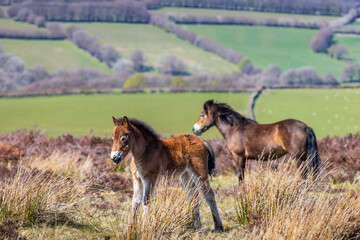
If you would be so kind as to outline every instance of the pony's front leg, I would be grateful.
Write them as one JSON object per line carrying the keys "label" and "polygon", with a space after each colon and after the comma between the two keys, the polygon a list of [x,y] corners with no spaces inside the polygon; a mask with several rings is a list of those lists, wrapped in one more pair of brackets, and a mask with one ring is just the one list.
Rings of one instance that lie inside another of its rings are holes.
{"label": "pony's front leg", "polygon": [[141,203],[143,198],[143,192],[144,192],[143,188],[143,184],[141,180],[141,179],[136,176],[136,173],[134,173],[133,176],[133,186],[134,192],[132,202],[132,213],[135,218],[136,216],[136,214]]}
{"label": "pony's front leg", "polygon": [[238,176],[239,181],[240,185],[244,179],[245,175],[245,171],[246,159],[244,156],[236,154],[237,153],[232,152],[231,153],[233,157],[234,165],[236,172]]}

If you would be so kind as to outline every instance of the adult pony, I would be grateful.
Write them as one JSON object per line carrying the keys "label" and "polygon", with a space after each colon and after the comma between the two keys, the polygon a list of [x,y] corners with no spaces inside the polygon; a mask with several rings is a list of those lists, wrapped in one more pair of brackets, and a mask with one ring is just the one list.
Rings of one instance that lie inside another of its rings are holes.
{"label": "adult pony", "polygon": [[[211,210],[215,225],[215,231],[219,232],[223,230],[222,222],[219,215],[214,192],[210,185],[208,176],[215,167],[215,156],[213,150],[209,144],[197,136],[186,134],[175,136],[168,139],[160,139],[158,135],[149,126],[142,122],[135,119],[130,120],[125,116],[116,120],[113,116],[113,122],[115,126],[112,133],[113,143],[111,156],[112,161],[117,164],[123,160],[130,151],[132,155],[131,168],[133,179],[134,192],[132,204],[133,204],[133,214],[135,214],[141,203],[146,207],[148,203],[150,195],[160,174],[166,174],[171,176],[180,175],[181,182],[189,195],[196,194],[193,192],[196,186],[200,189],[205,199]],[[193,210],[195,222],[195,225],[201,226],[198,199]]]}
{"label": "adult pony", "polygon": [[[245,117],[235,111],[228,105],[224,103],[215,103],[212,99],[204,103],[202,112],[198,120],[193,127],[193,132],[198,135],[215,125],[218,129],[224,138],[228,149],[233,156],[235,168],[240,182],[244,179],[244,174],[245,164],[247,159],[258,159],[261,157],[265,159],[269,159],[278,158],[288,154],[298,160],[298,165],[307,160],[311,160],[309,165],[313,170],[315,175],[319,172],[319,168],[321,164],[315,135],[313,130],[303,122],[293,119],[289,119],[270,124],[260,124],[255,121]],[[301,175],[306,176],[307,172],[306,167]]]}

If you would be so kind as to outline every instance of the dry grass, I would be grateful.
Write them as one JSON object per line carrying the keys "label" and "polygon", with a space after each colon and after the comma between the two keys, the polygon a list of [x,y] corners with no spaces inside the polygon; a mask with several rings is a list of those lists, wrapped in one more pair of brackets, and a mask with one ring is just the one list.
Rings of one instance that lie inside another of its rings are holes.
{"label": "dry grass", "polygon": [[22,164],[31,168],[40,170],[49,171],[65,176],[69,176],[74,177],[80,179],[84,179],[90,175],[93,167],[93,160],[89,157],[85,160],[81,160],[80,152],[71,152],[63,153],[56,151],[49,156],[45,158],[41,156],[32,157],[29,159],[22,161]]}
{"label": "dry grass", "polygon": [[320,181],[309,177],[306,181],[301,178],[301,170],[288,165],[278,167],[276,171],[272,170],[272,163],[265,167],[259,167],[260,164],[246,174],[244,182],[238,193],[234,195],[235,205],[235,209],[237,216],[237,220],[240,225],[248,225],[247,228],[252,231],[247,238],[252,239],[360,239],[360,197],[359,192],[351,191],[346,191],[343,193],[331,194],[330,188],[322,185]]}
{"label": "dry grass", "polygon": [[261,239],[348,239],[360,239],[360,192],[349,191],[339,196],[326,196],[325,192],[318,196],[309,199],[304,196],[299,196],[294,204],[289,205],[278,211],[268,223],[258,231],[254,231],[254,235]]}
{"label": "dry grass", "polygon": [[15,177],[3,185],[0,191],[0,221],[9,218],[18,219],[31,224],[35,224],[39,222],[46,222],[59,221],[63,220],[76,211],[75,206],[83,200],[82,196],[87,188],[86,183],[69,179],[65,177],[53,174],[45,171],[35,172],[23,169],[19,169]]}
{"label": "dry grass", "polygon": [[[257,162],[254,169],[248,170],[245,174],[245,179],[240,188],[238,193],[234,195],[234,204],[237,216],[238,222],[241,225],[246,225],[254,221],[260,221],[271,218],[276,214],[278,210],[293,204],[296,199],[305,195],[313,188],[315,187],[317,181],[305,180],[301,177],[301,173],[305,166],[298,168],[290,164],[291,161],[282,161],[279,166],[276,166],[276,170],[274,171],[275,165],[271,162],[265,166],[261,162]],[[308,179],[312,179],[310,176]]]}
{"label": "dry grass", "polygon": [[167,184],[167,182],[173,182],[166,179],[161,179],[156,189],[146,210],[141,207],[137,215],[136,219],[132,219],[122,235],[118,237],[121,239],[159,239],[176,238],[182,236],[190,230],[193,222],[192,212],[192,208],[195,204],[195,197],[188,197],[184,190],[172,184]]}

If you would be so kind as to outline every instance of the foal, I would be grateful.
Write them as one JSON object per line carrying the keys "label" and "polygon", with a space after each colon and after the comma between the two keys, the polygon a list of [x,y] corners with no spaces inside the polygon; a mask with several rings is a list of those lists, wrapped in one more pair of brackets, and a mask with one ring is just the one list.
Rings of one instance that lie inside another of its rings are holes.
{"label": "foal", "polygon": [[[117,164],[121,162],[130,151],[132,155],[131,168],[133,179],[134,192],[132,205],[134,215],[141,203],[146,207],[148,204],[151,193],[160,174],[174,175],[180,175],[182,184],[189,196],[193,195],[194,188],[198,187],[204,196],[207,203],[210,207],[215,225],[215,231],[219,232],[223,231],[223,226],[219,215],[214,192],[211,188],[208,175],[215,167],[215,158],[213,150],[209,144],[197,136],[186,134],[179,135],[168,139],[160,139],[158,135],[149,126],[142,122],[135,119],[130,120],[125,116],[116,120],[113,116],[113,122],[115,126],[112,133],[113,143],[111,158],[113,162]],[[195,225],[201,226],[198,199],[196,205],[193,210],[195,221]]]}
{"label": "foal", "polygon": [[[289,119],[270,124],[260,124],[255,121],[245,117],[232,109],[229,105],[222,103],[214,103],[212,99],[204,103],[202,112],[198,120],[193,127],[193,131],[196,135],[200,135],[211,127],[216,126],[224,138],[228,149],[232,155],[234,160],[234,164],[240,183],[243,179],[246,159],[257,159],[261,157],[266,158],[279,158],[287,154],[292,156],[298,159],[298,165],[307,160],[310,161],[309,167],[314,171],[314,177],[318,174],[321,163],[320,159],[315,135],[313,130],[303,122],[293,119]],[[301,175],[306,176],[307,172],[306,167]]]}

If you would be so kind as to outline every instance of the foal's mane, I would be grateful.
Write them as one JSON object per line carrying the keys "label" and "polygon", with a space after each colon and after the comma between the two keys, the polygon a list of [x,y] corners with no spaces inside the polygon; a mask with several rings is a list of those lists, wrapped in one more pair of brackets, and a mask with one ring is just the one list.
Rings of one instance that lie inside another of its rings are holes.
{"label": "foal's mane", "polygon": [[[151,126],[137,119],[133,118],[132,118],[130,119],[129,119],[131,124],[136,127],[136,128],[142,132],[147,133],[145,134],[149,135],[154,138],[160,138],[160,135],[157,133],[155,131]],[[117,122],[121,122],[122,120],[122,118],[118,118],[117,121]]]}
{"label": "foal's mane", "polygon": [[212,102],[211,107],[213,107],[212,111],[218,114],[220,121],[221,121],[226,124],[231,125],[242,124],[251,123],[255,123],[257,122],[253,120],[245,117],[239,113],[233,110],[232,107],[225,103],[213,103]]}

